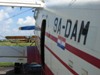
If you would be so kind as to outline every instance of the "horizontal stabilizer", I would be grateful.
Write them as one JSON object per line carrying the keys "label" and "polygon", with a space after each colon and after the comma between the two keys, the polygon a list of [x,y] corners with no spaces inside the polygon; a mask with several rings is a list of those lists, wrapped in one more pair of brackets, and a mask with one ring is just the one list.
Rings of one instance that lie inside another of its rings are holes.
{"label": "horizontal stabilizer", "polygon": [[43,3],[38,1],[38,2],[35,0],[0,0],[0,6],[8,6],[21,7],[27,7],[38,8],[42,8],[43,7]]}

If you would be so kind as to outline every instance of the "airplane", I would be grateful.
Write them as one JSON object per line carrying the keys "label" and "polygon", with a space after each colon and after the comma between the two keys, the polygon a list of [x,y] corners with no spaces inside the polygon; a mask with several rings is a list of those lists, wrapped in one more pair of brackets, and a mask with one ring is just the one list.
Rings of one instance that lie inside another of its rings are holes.
{"label": "airplane", "polygon": [[8,42],[17,43],[15,42],[19,43],[17,42],[22,43],[24,43],[22,42],[27,43],[36,42],[33,40],[37,37],[35,36],[5,36],[6,39],[10,41]]}
{"label": "airplane", "polygon": [[[100,32],[100,9],[100,0],[40,0],[39,5],[38,2],[34,2],[33,5],[31,1],[29,4],[31,5],[27,5],[27,1],[26,3],[23,2],[18,4],[12,4],[14,3],[18,3],[18,2],[11,0],[12,3],[9,2],[7,0],[3,3],[4,0],[0,0],[0,5],[8,6],[12,6],[27,7],[35,8],[34,15],[34,17],[36,21],[35,31],[35,35],[37,36],[36,40],[37,52],[38,50],[40,57],[36,60],[40,60],[40,62],[36,62],[41,64],[43,68],[45,75],[100,75]],[[20,0],[20,2],[23,1],[21,0]]]}

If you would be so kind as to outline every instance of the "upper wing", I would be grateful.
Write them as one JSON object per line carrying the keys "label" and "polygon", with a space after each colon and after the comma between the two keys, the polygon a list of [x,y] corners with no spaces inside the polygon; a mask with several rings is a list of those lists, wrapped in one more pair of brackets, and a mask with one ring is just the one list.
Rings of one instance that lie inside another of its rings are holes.
{"label": "upper wing", "polygon": [[23,7],[27,7],[38,8],[42,8],[43,7],[43,3],[39,1],[33,0],[0,0],[0,6],[12,6]]}

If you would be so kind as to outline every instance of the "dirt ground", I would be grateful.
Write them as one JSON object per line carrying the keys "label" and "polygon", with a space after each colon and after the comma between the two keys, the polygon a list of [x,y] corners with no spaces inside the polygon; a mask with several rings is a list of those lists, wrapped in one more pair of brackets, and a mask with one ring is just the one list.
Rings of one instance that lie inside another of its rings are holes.
{"label": "dirt ground", "polygon": [[6,73],[14,69],[12,68],[14,67],[0,67],[0,75],[6,75]]}
{"label": "dirt ground", "polygon": [[[16,74],[14,72],[14,68],[12,67],[0,67],[0,75],[34,75],[30,73],[26,73]],[[38,73],[34,74],[35,75],[44,75],[42,74],[36,74]]]}

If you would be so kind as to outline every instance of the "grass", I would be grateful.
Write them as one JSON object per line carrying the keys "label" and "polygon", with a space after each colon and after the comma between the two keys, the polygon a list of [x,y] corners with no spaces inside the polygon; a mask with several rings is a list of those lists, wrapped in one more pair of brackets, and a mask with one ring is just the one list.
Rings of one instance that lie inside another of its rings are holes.
{"label": "grass", "polygon": [[0,67],[13,67],[14,65],[14,63],[10,62],[0,62]]}
{"label": "grass", "polygon": [[35,43],[21,43],[17,42],[17,43],[5,42],[0,42],[0,46],[35,46]]}

